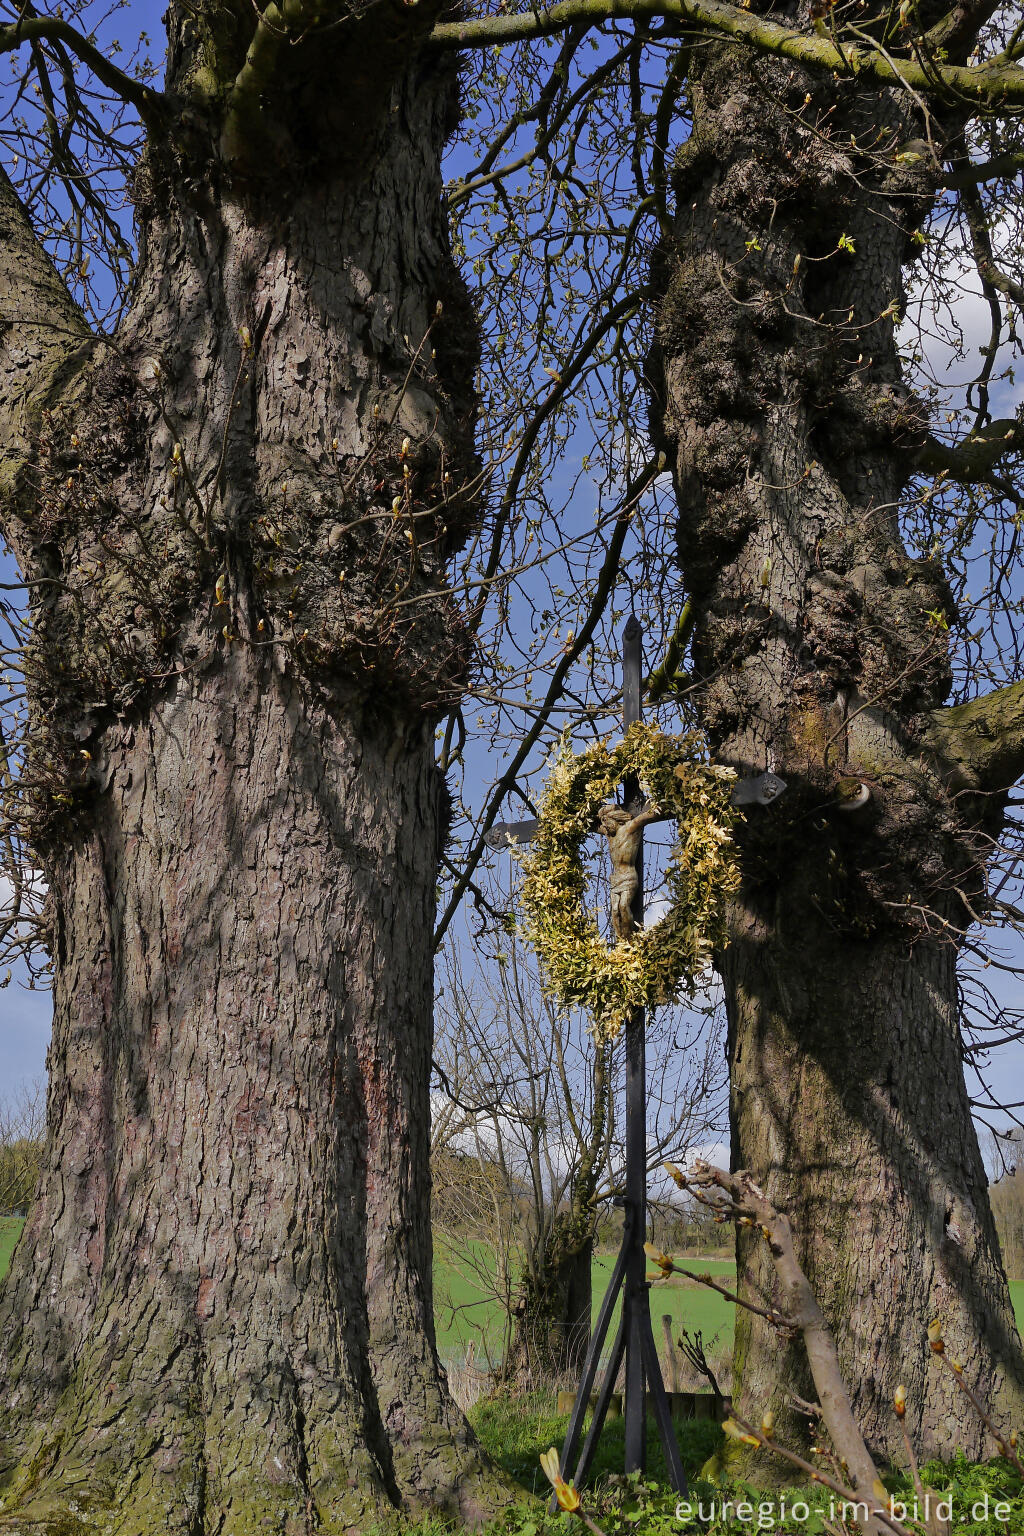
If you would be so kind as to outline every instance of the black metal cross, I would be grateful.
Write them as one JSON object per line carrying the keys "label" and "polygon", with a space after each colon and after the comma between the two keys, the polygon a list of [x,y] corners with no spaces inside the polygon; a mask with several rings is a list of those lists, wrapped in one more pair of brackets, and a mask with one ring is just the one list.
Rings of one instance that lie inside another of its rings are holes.
{"label": "black metal cross", "polygon": [[[646,1224],[646,1104],[645,1009],[631,1010],[625,1025],[626,1075],[624,1229],[621,1247],[595,1324],[561,1454],[561,1474],[580,1485],[587,1476],[623,1359],[625,1363],[625,1472],[646,1470],[646,1398],[649,1393],[672,1489],[684,1495],[687,1488],[652,1329],[644,1247]],[[625,728],[642,718],[642,628],[633,615],[623,630],[623,723]],[[771,772],[738,780],[731,797],[734,804],[770,804],[785,789],[785,783]],[[623,1298],[620,1322],[598,1392],[591,1425],[577,1459],[584,1420],[614,1308],[620,1292]],[[492,848],[531,840],[537,831],[536,818],[520,822],[495,824],[485,839]],[[643,841],[641,832],[636,865],[639,880],[632,911],[636,928],[643,927]],[[639,784],[632,778],[624,784],[625,809],[635,816],[644,806]]]}

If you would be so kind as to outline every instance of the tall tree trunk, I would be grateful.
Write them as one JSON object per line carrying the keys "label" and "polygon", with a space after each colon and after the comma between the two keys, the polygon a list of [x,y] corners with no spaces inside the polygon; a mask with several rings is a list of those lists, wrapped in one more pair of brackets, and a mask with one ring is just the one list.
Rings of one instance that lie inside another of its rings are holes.
{"label": "tall tree trunk", "polygon": [[[794,1221],[803,1261],[836,1333],[858,1417],[876,1450],[896,1449],[891,1393],[901,1380],[908,1387],[908,1424],[923,1454],[986,1453],[984,1429],[926,1350],[926,1325],[938,1315],[970,1382],[1005,1409],[1021,1408],[1024,1369],[964,1084],[957,1013],[956,940],[982,890],[985,830],[928,738],[950,683],[946,632],[953,606],[939,565],[907,555],[897,514],[926,416],[901,380],[893,323],[902,299],[901,268],[932,196],[925,175],[896,161],[896,149],[917,131],[912,97],[873,93],[717,44],[694,51],[691,76],[693,132],[675,164],[676,224],[656,263],[662,292],[652,373],[655,431],[669,452],[677,481],[680,561],[698,613],[692,654],[700,708],[716,757],[747,771],[776,770],[789,788],[769,811],[751,811],[742,835],[745,879],[722,964],[729,1020],[734,1166],[746,1168]],[[801,1348],[775,1337],[762,1317],[738,1314],[735,1381],[739,1410],[752,1416],[809,1386]],[[758,1236],[744,1232],[738,1241],[741,1291],[772,1291],[771,1265]]]}
{"label": "tall tree trunk", "polygon": [[[134,304],[114,343],[87,340],[76,316],[60,355],[33,359],[35,434],[16,415],[17,338],[5,337],[0,405],[23,462],[4,476],[5,527],[33,587],[31,831],[50,886],[55,990],[47,1152],[41,1192],[0,1301],[3,1521],[66,1531],[69,1509],[102,1514],[116,1533],[356,1530],[397,1503],[475,1516],[500,1489],[448,1395],[434,1340],[430,1270],[428,1119],[434,882],[447,820],[445,788],[432,763],[432,722],[460,687],[466,651],[443,566],[475,516],[472,443],[474,332],[446,238],[438,154],[453,117],[453,75],[416,51],[431,18],[370,8],[344,25],[286,47],[254,118],[223,122],[217,85],[242,71],[253,12],[220,6],[214,23],[173,7],[170,85],[187,104],[164,145],[152,144],[137,179],[142,246]],[[66,301],[6,188],[3,201],[41,325]]]}

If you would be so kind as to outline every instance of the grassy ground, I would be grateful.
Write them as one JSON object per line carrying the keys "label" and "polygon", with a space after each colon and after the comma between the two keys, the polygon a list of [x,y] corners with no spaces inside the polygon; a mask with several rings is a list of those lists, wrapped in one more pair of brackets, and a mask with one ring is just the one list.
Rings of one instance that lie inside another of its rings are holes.
{"label": "grassy ground", "polygon": [[[539,1392],[512,1397],[487,1398],[478,1403],[468,1417],[487,1452],[531,1493],[544,1494],[545,1482],[538,1457],[552,1445],[562,1447],[569,1416],[556,1414],[551,1394]],[[683,1463],[688,1476],[692,1477],[721,1446],[724,1438],[719,1426],[708,1421],[678,1421],[675,1426]],[[620,1418],[607,1423],[595,1452],[591,1481],[621,1471],[624,1458],[624,1421]],[[655,1421],[648,1420],[648,1475],[657,1482],[665,1479],[665,1465]]]}
{"label": "grassy ground", "polygon": [[[689,1488],[684,1502],[664,1485],[664,1464],[653,1423],[648,1422],[648,1471],[645,1478],[623,1478],[623,1425],[621,1420],[605,1428],[584,1493],[584,1507],[606,1536],[678,1536],[684,1531],[696,1536],[749,1536],[775,1531],[792,1536],[856,1536],[859,1528],[848,1514],[844,1521],[826,1489],[812,1484],[766,1493],[758,1490],[758,1468],[751,1464],[741,1482],[730,1469],[729,1444],[718,1427],[706,1422],[685,1421],[674,1424]],[[1024,1501],[1020,1475],[1004,1461],[978,1465],[957,1457],[951,1464],[930,1463],[921,1469],[925,1488],[931,1490],[932,1509],[939,1500],[949,1500],[950,1526],[944,1524],[948,1512],[938,1510],[943,1529],[956,1528],[961,1536],[1024,1536]],[[567,1420],[552,1411],[552,1398],[539,1394],[480,1402],[469,1417],[485,1449],[523,1486],[524,1494],[547,1495],[548,1489],[538,1459],[549,1446],[562,1446]],[[569,1522],[525,1496],[488,1529],[487,1536],[563,1536]],[[885,1474],[887,1492],[913,1512],[914,1491],[909,1478],[898,1473]],[[416,1529],[424,1536],[441,1536],[440,1529],[429,1522]]]}
{"label": "grassy ground", "polygon": [[6,1217],[0,1217],[0,1278],[6,1273],[18,1237],[24,1224],[20,1218]]}
{"label": "grassy ground", "polygon": [[[439,1348],[446,1359],[462,1355],[469,1341],[476,1339],[476,1356],[481,1362],[500,1347],[502,1335],[502,1313],[493,1291],[494,1257],[480,1245],[470,1245],[467,1254],[449,1255],[438,1249],[434,1267],[435,1309]],[[727,1351],[732,1344],[734,1306],[723,1297],[698,1283],[673,1280],[655,1283],[650,1292],[652,1317],[657,1341],[661,1340],[661,1315],[670,1314],[674,1333],[684,1324],[690,1331],[701,1330],[707,1348],[717,1339],[717,1347]],[[730,1288],[735,1280],[735,1266],[727,1259],[687,1259],[687,1267],[713,1275]],[[614,1255],[598,1255],[593,1265],[593,1310],[595,1318],[614,1263]],[[1019,1326],[1024,1334],[1024,1281],[1011,1281],[1010,1290]],[[618,1307],[609,1333],[613,1337],[618,1315]]]}

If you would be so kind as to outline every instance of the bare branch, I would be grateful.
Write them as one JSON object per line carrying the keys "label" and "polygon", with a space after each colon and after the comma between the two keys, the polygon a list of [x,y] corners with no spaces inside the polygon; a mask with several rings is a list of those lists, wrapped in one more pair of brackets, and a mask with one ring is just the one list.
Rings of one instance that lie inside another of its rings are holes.
{"label": "bare branch", "polygon": [[732,1219],[759,1227],[767,1242],[786,1301],[786,1315],[802,1334],[823,1417],[837,1451],[847,1464],[855,1488],[862,1498],[884,1499],[885,1492],[854,1416],[842,1376],[835,1344],[810,1284],[797,1259],[788,1217],[777,1211],[746,1171],[732,1174],[698,1161],[689,1175],[670,1169],[680,1187],[719,1188],[732,1200]]}
{"label": "bare branch", "polygon": [[999,419],[955,445],[946,444],[931,436],[917,454],[917,467],[930,473],[944,473],[959,484],[988,481],[1000,460],[1008,455],[1024,451],[1024,425],[1014,419]]}
{"label": "bare branch", "polygon": [[522,767],[543,730],[555,705],[561,696],[565,679],[572,665],[589,643],[614,587],[623,546],[633,507],[649,483],[663,467],[659,459],[647,466],[638,478],[627,490],[597,582],[587,617],[572,645],[555,668],[544,702],[515,754],[494,788],[474,845],[467,858],[462,875],[453,890],[435,933],[435,947],[440,945],[486,846],[486,835],[495,821],[502,802],[513,786]]}
{"label": "bare branch", "polygon": [[115,66],[102,51],[64,20],[52,17],[34,17],[0,25],[0,53],[14,51],[24,43],[32,43],[40,40],[65,46],[94,73],[98,80],[116,95],[133,106],[147,126],[159,126],[166,115],[169,101],[164,94],[154,90],[129,76]]}
{"label": "bare branch", "polygon": [[479,48],[549,36],[582,24],[594,26],[616,19],[639,21],[660,17],[739,41],[763,52],[778,55],[800,64],[883,85],[901,85],[931,96],[941,92],[977,107],[1005,109],[1024,105],[1024,70],[1009,61],[966,66],[898,59],[868,46],[839,45],[831,36],[807,35],[719,0],[560,0],[548,8],[440,24],[430,34],[434,46],[446,48]]}
{"label": "bare branch", "polygon": [[996,180],[1013,179],[1024,169],[1024,153],[1009,152],[975,164],[969,164],[956,171],[946,172],[939,178],[939,185],[949,189],[961,189]]}

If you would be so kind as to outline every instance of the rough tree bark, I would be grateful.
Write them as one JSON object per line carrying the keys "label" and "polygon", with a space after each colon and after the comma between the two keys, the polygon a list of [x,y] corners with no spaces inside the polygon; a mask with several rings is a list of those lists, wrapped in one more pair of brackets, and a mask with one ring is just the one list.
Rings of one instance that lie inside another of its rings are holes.
{"label": "rough tree bark", "polygon": [[[722,966],[729,1020],[734,1168],[746,1168],[792,1221],[805,1267],[838,1340],[858,1419],[877,1453],[898,1452],[890,1395],[900,1380],[908,1387],[908,1425],[923,1454],[987,1454],[982,1428],[926,1354],[925,1327],[938,1314],[951,1350],[984,1396],[1019,1414],[1024,1370],[964,1083],[955,981],[958,938],[984,888],[983,856],[1007,787],[1024,767],[1021,751],[989,752],[968,793],[956,749],[971,727],[940,708],[950,688],[946,625],[956,617],[940,565],[907,555],[897,510],[927,427],[923,408],[903,384],[894,338],[903,267],[934,192],[925,171],[896,162],[897,147],[920,132],[913,97],[847,83],[722,44],[693,49],[690,72],[693,132],[674,166],[675,224],[655,263],[661,294],[652,375],[654,432],[669,453],[678,491],[680,560],[697,615],[692,656],[700,710],[716,757],[747,771],[776,770],[790,786],[778,805],[749,819],[742,835],[745,876]],[[784,1424],[783,1393],[810,1389],[799,1345],[784,1345],[758,1316],[739,1314],[735,1347],[738,1410],[753,1419],[771,1402]],[[772,1292],[771,1264],[755,1232],[739,1239],[740,1287]],[[1021,703],[1012,689],[999,702],[1019,738]]]}
{"label": "rough tree bark", "polygon": [[13,295],[0,352],[3,528],[31,585],[34,640],[26,659],[34,732],[27,767],[33,844],[50,886],[55,997],[47,1152],[41,1190],[0,1301],[0,1476],[5,1528],[69,1531],[101,1512],[117,1533],[355,1530],[399,1504],[477,1516],[499,1489],[449,1396],[436,1354],[431,1305],[428,1127],[434,885],[447,801],[432,755],[432,723],[462,682],[466,646],[444,579],[445,560],[473,522],[473,325],[446,237],[438,159],[456,110],[453,68],[419,50],[437,7],[366,6],[302,37],[302,10],[237,6],[172,6],[168,95],[136,181],[141,257],[132,307],[113,342],[90,335],[3,182],[4,291]]}
{"label": "rough tree bark", "polygon": [[592,1267],[595,1218],[592,1208],[580,1213],[568,1210],[556,1214],[537,1259],[523,1274],[512,1338],[505,1367],[505,1376],[532,1383],[572,1377],[580,1372],[590,1342],[592,1306]]}

